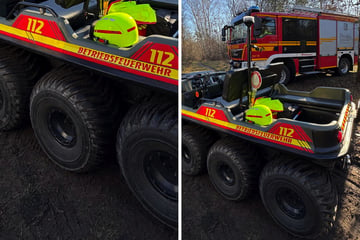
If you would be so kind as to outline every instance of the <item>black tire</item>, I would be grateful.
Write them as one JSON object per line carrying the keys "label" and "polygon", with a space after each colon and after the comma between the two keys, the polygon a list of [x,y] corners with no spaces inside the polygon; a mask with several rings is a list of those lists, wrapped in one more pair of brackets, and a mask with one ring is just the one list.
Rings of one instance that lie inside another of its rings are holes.
{"label": "black tire", "polygon": [[284,64],[282,69],[280,78],[279,83],[280,83],[285,85],[291,81],[293,77],[291,72],[288,66]]}
{"label": "black tire", "polygon": [[260,163],[257,158],[257,155],[254,148],[248,143],[239,141],[239,140],[231,138],[226,138],[218,141],[212,146],[209,152],[207,161],[208,173],[211,181],[218,192],[227,199],[232,200],[243,200],[249,196],[257,187],[257,183],[260,170]]}
{"label": "black tire", "polygon": [[138,199],[146,209],[162,222],[174,228],[177,227],[178,209],[178,144],[177,108],[175,104],[165,104],[153,100],[149,102],[137,105],[131,108],[128,113],[124,118],[120,126],[117,137],[117,149],[119,164],[128,185]]}
{"label": "black tire", "polygon": [[28,121],[29,97],[30,99],[31,90],[40,73],[40,65],[37,58],[33,55],[21,49],[8,46],[1,46],[0,49],[0,130],[11,130],[20,127],[24,122]]}
{"label": "black tire", "polygon": [[337,75],[341,76],[346,75],[349,71],[351,67],[351,64],[348,58],[344,57],[342,57],[339,62],[339,65],[336,71]]}
{"label": "black tire", "polygon": [[332,183],[332,180],[328,170],[310,163],[292,159],[285,160],[275,160],[267,164],[263,170],[260,179],[260,194],[265,207],[274,220],[286,230],[296,236],[308,238],[317,238],[328,233],[334,224],[338,199],[336,190]]}
{"label": "black tire", "polygon": [[79,172],[84,172],[92,169],[103,161],[108,152],[109,147],[112,147],[115,140],[115,129],[111,127],[116,115],[116,105],[112,98],[113,94],[110,92],[110,88],[104,85],[102,81],[98,80],[68,66],[64,66],[54,70],[45,75],[36,85],[33,90],[31,97],[30,110],[30,117],[35,134],[42,148],[53,162],[62,168],[70,171]]}
{"label": "black tire", "polygon": [[215,138],[210,132],[203,128],[190,125],[184,125],[182,131],[182,171],[184,174],[194,176],[204,172],[206,169],[206,165],[207,155],[209,148],[214,142]]}

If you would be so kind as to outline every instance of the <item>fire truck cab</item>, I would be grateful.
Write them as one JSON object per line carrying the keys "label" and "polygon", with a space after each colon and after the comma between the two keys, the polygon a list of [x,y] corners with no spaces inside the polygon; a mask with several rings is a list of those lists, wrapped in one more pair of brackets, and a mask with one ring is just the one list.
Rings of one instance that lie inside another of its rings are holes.
{"label": "fire truck cab", "polygon": [[252,64],[262,67],[275,62],[284,62],[284,67],[281,76],[281,83],[286,83],[293,79],[296,74],[305,74],[316,73],[327,69],[334,70],[340,75],[344,75],[356,65],[358,60],[359,25],[357,17],[345,15],[331,11],[301,7],[295,7],[291,13],[260,12],[259,7],[250,7],[247,11],[240,14],[232,19],[230,26],[225,26],[223,30],[223,39],[224,41],[227,29],[227,49],[234,68],[241,68],[247,66],[246,26],[242,22],[244,16],[255,16],[255,23],[251,31],[252,55]]}

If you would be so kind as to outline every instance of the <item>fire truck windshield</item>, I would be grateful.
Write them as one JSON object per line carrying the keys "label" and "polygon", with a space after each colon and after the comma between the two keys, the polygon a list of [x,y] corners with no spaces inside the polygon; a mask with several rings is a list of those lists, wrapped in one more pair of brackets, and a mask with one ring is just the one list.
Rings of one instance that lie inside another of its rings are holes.
{"label": "fire truck windshield", "polygon": [[245,25],[245,24],[240,23],[242,24],[236,24],[232,30],[232,34],[231,38],[232,42],[240,43],[244,43],[246,41],[247,33],[247,29]]}

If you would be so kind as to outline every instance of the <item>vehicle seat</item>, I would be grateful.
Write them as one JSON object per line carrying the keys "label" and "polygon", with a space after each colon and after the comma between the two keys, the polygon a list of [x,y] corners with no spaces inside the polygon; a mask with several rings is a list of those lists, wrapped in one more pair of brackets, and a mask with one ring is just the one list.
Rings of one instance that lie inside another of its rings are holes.
{"label": "vehicle seat", "polygon": [[[48,0],[46,1],[42,1],[38,3],[40,4],[38,5],[47,6],[54,10],[58,15],[58,16],[68,20],[70,25],[73,29],[74,30],[76,30],[83,27],[88,24],[89,20],[91,20],[92,19],[87,19],[83,11],[83,3],[80,3],[68,8],[64,8],[57,4],[56,4],[54,0]],[[89,7],[90,8],[88,8],[90,12],[95,10],[97,6],[97,4],[96,0],[90,0]],[[34,7],[28,7],[24,9],[26,10],[38,12],[39,10],[38,8]],[[25,2],[27,2],[34,1],[32,0],[28,1]]]}
{"label": "vehicle seat", "polygon": [[[71,27],[75,30],[80,28],[87,24],[86,18],[83,13],[83,3],[77,4],[69,8],[64,8],[57,4],[56,4],[54,0],[48,0],[41,3],[42,5],[46,5],[53,9],[59,16],[69,21]],[[91,11],[97,8],[97,4],[96,0],[90,0],[89,5],[89,10]]]}
{"label": "vehicle seat", "polygon": [[[248,74],[247,68],[240,68],[242,69],[237,69],[233,71],[229,71],[226,75],[224,82],[223,88],[223,92],[222,96],[224,100],[230,102],[243,97],[247,96],[248,86],[248,78],[247,74]],[[281,72],[283,67],[283,63],[275,63],[268,65],[265,69],[254,68],[253,70],[259,71],[262,77],[262,85],[258,90],[275,85],[280,80]]]}
{"label": "vehicle seat", "polygon": [[237,70],[227,72],[224,82],[222,96],[225,101],[230,102],[243,97],[246,96],[247,88],[247,84],[248,78],[247,76],[248,72],[247,68],[243,68],[239,69],[235,69]]}
{"label": "vehicle seat", "polygon": [[18,2],[20,1],[18,0],[0,0],[0,16],[3,17],[7,17],[7,16],[13,8],[17,3]]}

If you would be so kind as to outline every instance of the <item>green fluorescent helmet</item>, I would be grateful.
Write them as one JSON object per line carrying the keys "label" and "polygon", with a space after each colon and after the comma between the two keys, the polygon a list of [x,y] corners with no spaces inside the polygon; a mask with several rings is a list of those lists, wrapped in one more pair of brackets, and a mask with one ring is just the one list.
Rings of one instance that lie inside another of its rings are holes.
{"label": "green fluorescent helmet", "polygon": [[112,13],[107,15],[103,17],[95,24],[94,31],[94,36],[98,38],[103,40],[107,40],[109,44],[117,45],[119,47],[128,47],[138,42],[138,37],[139,35],[137,25],[133,17],[125,13],[120,12],[118,13]]}
{"label": "green fluorescent helmet", "polygon": [[279,101],[281,100],[276,99],[272,99],[267,97],[260,97],[262,98],[257,98],[255,102],[254,106],[259,105],[264,105],[268,107],[269,107],[272,112],[280,112],[284,111],[283,104]]}
{"label": "green fluorescent helmet", "polygon": [[128,14],[132,16],[138,24],[153,24],[157,22],[156,14],[154,8],[153,10],[149,4],[136,4],[136,1],[130,1],[126,2],[120,1],[122,2],[114,2],[110,5],[108,13],[123,12]]}
{"label": "green fluorescent helmet", "polygon": [[271,110],[267,106],[263,105],[257,105],[253,107],[246,110],[245,115],[246,120],[247,120],[259,125],[268,125],[272,123],[273,119]]}

